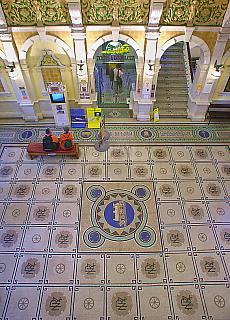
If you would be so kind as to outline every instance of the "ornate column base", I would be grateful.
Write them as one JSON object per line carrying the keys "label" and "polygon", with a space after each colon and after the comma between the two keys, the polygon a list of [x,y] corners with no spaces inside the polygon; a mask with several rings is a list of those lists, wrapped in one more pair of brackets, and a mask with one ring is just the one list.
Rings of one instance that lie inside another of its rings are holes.
{"label": "ornate column base", "polygon": [[129,107],[129,109],[132,109],[134,117],[139,121],[150,121],[150,115],[152,111],[153,107],[152,100],[150,99],[145,99],[141,98],[141,96],[136,94],[136,92],[131,92]]}
{"label": "ornate column base", "polygon": [[188,118],[189,118],[193,121],[198,121],[202,122],[205,121],[207,111],[211,102],[203,100],[192,101],[190,97],[189,99],[188,104]]}
{"label": "ornate column base", "polygon": [[21,102],[20,107],[22,111],[22,116],[25,121],[33,121],[37,122],[39,120],[37,114],[36,114],[34,109],[34,105],[30,104],[22,103]]}

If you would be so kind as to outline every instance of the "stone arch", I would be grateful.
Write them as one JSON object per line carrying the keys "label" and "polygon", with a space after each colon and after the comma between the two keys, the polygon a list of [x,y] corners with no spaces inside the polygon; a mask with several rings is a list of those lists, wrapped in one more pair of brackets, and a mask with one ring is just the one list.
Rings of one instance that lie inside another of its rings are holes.
{"label": "stone arch", "polygon": [[[199,47],[201,50],[201,56],[200,60],[201,64],[207,64],[207,66],[210,62],[210,51],[208,46],[205,41],[200,38],[196,36],[192,36],[189,42],[192,47],[199,46]],[[157,57],[160,61],[161,56],[163,55],[164,51],[174,44],[181,41],[184,41],[184,35],[179,35],[181,36],[177,36],[167,41],[159,48],[158,49],[157,53]]]}
{"label": "stone arch", "polygon": [[[62,40],[54,36],[49,35],[45,35],[45,40],[52,42],[56,44],[62,48],[66,53],[69,57],[71,61],[75,61],[74,51]],[[39,36],[37,35],[27,39],[24,43],[19,52],[19,59],[23,64],[26,60],[26,56],[28,51],[33,44],[37,41],[41,40]]]}
{"label": "stone arch", "polygon": [[[94,55],[97,50],[103,43],[114,40],[112,34],[104,36],[103,36],[97,40],[96,41],[89,49],[87,56],[88,59],[93,59],[94,57]],[[144,56],[143,51],[138,45],[135,40],[134,40],[130,37],[123,34],[119,34],[118,40],[121,40],[129,44],[135,51],[137,55],[138,59],[143,59]]]}

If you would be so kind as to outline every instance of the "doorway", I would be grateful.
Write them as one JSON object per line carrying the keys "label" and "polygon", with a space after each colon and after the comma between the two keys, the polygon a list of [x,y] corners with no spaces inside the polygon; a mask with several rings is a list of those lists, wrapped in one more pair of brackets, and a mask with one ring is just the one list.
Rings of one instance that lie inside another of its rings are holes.
{"label": "doorway", "polygon": [[113,41],[104,43],[101,47],[99,47],[95,55],[96,59],[94,73],[98,102],[98,106],[102,108],[128,108],[127,100],[130,96],[131,90],[135,90],[136,78],[136,54],[133,48],[124,42],[122,41],[115,42]]}

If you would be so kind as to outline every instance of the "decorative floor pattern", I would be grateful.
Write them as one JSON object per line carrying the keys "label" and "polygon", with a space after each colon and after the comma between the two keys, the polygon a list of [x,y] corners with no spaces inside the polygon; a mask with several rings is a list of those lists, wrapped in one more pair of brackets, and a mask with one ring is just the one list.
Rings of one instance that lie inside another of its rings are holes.
{"label": "decorative floor pattern", "polygon": [[[110,132],[110,137],[109,141],[114,144],[127,143],[127,144],[134,143],[160,143],[191,143],[189,144],[199,143],[203,144],[208,143],[225,143],[229,144],[230,138],[230,126],[226,124],[216,125],[170,125],[137,125],[135,122],[135,125],[107,125],[106,130]],[[26,128],[23,126],[0,126],[0,141],[3,143],[16,143],[20,142],[27,143],[31,141],[42,141],[46,127],[30,127]],[[76,141],[85,143],[90,143],[95,142],[98,131],[97,129],[86,129],[72,129]],[[62,129],[52,128],[53,132],[58,136],[62,133]]]}
{"label": "decorative floor pattern", "polygon": [[70,320],[154,320],[230,320],[230,154],[226,145],[206,145],[158,145],[120,146],[112,145],[106,153],[99,153],[90,145],[80,146],[80,160],[69,157],[39,157],[31,161],[26,153],[26,145],[1,145],[0,170],[0,320],[45,320],[49,319]]}

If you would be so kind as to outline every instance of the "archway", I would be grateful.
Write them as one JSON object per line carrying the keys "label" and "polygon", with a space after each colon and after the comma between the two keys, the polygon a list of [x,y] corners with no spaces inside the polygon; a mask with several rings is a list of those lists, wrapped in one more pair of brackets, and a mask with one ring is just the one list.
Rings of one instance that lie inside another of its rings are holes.
{"label": "archway", "polygon": [[132,46],[121,40],[117,41],[108,41],[102,44],[96,51],[94,56],[95,62],[94,74],[97,94],[98,98],[98,105],[101,107],[117,108],[122,107],[128,107],[127,100],[130,96],[130,91],[135,87],[136,81],[136,64],[137,56],[135,51]]}

